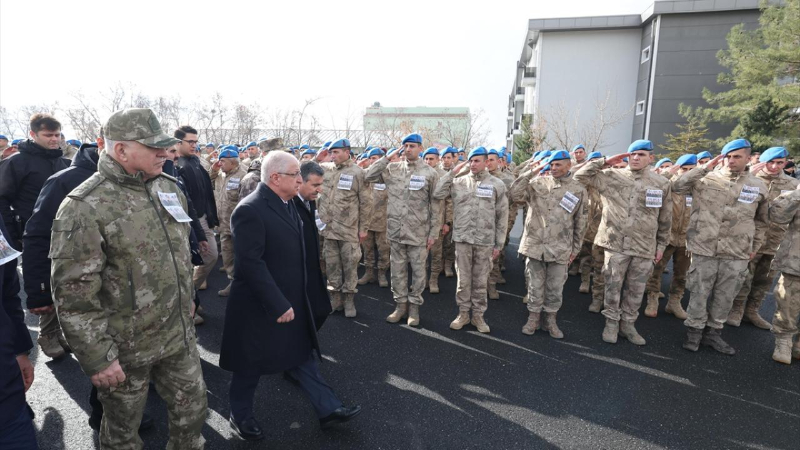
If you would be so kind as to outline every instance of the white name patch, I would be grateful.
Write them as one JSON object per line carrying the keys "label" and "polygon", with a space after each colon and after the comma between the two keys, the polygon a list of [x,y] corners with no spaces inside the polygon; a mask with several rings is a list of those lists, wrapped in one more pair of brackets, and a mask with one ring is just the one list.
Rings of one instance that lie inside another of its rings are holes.
{"label": "white name patch", "polygon": [[663,195],[663,191],[656,189],[647,189],[646,194],[646,207],[651,208],[658,208],[662,207],[663,201],[662,199]]}
{"label": "white name patch", "polygon": [[476,189],[476,193],[477,197],[484,198],[492,198],[493,196],[493,186],[491,185],[478,185]]}
{"label": "white name patch", "polygon": [[409,188],[409,190],[413,190],[414,191],[419,190],[423,188],[425,184],[425,178],[424,176],[412,175],[410,179]]}
{"label": "white name patch", "polygon": [[340,174],[340,176],[338,182],[337,188],[341,190],[351,190],[353,182],[353,175],[344,174]]}
{"label": "white name patch", "polygon": [[760,191],[758,187],[752,187],[747,185],[743,185],[742,189],[739,196],[738,201],[742,203],[750,204],[754,202],[758,197]]}
{"label": "white name patch", "polygon": [[577,196],[568,191],[567,191],[562,198],[559,204],[563,209],[570,213],[572,213],[578,204],[580,200]]}

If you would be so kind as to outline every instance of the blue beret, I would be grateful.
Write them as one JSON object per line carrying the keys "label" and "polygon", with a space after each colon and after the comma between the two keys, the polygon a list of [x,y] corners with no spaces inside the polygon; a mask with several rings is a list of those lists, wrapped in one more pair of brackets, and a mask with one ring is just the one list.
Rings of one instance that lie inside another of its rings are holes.
{"label": "blue beret", "polygon": [[302,150],[306,150],[310,149],[310,146],[308,144],[304,144],[298,148]]}
{"label": "blue beret", "polygon": [[627,163],[628,162],[629,162],[627,157],[626,157],[622,159],[624,160],[623,161]]}
{"label": "blue beret", "polygon": [[655,168],[658,168],[665,163],[668,162],[672,163],[672,161],[670,158],[666,158],[666,157],[661,159],[655,164]]}
{"label": "blue beret", "polygon": [[340,139],[336,141],[335,141],[326,147],[331,150],[333,149],[340,148],[347,148],[351,147],[350,141],[347,139]]}
{"label": "blue beret", "polygon": [[463,153],[465,152],[464,148],[458,148],[458,153]]}
{"label": "blue beret", "polygon": [[216,146],[212,143],[207,143],[205,146],[205,148],[213,148]]}
{"label": "blue beret", "polygon": [[442,157],[447,154],[449,153],[452,154],[457,155],[458,152],[456,148],[447,146],[445,149],[441,150],[440,155]]}
{"label": "blue beret", "polygon": [[301,153],[301,156],[306,155],[316,155],[316,150],[311,149],[307,149]]}
{"label": "blue beret", "polygon": [[550,164],[546,164],[540,171],[540,175],[545,173],[546,172],[551,170],[551,168]]}
{"label": "blue beret", "polygon": [[239,157],[239,153],[236,147],[232,145],[227,145],[229,146],[226,146],[221,150],[219,154],[218,159],[227,158],[237,158]]}
{"label": "blue beret", "polygon": [[331,144],[333,142],[329,141],[327,142],[325,142],[323,146],[324,148],[328,148]]}
{"label": "blue beret", "polygon": [[584,145],[580,144],[578,144],[572,148],[571,152],[575,152],[576,150],[580,148],[585,150],[585,149]]}
{"label": "blue beret", "polygon": [[430,147],[424,151],[422,155],[424,159],[424,157],[430,154],[435,154],[438,158],[439,154],[438,150],[434,147]]}
{"label": "blue beret", "polygon": [[565,150],[558,150],[556,151],[551,153],[547,160],[548,163],[559,160],[569,160],[570,158],[569,153]]}
{"label": "blue beret", "polygon": [[471,150],[468,155],[467,160],[471,160],[474,156],[487,156],[488,154],[487,150],[484,147],[480,146],[482,147],[478,147]]}
{"label": "blue beret", "polygon": [[722,155],[726,155],[730,152],[744,148],[750,148],[751,146],[750,142],[745,139],[736,139],[731,141],[724,146],[722,150]]}
{"label": "blue beret", "polygon": [[511,163],[512,161],[512,154],[509,152],[505,154],[507,163]]}
{"label": "blue beret", "polygon": [[386,154],[387,157],[389,157],[396,153],[398,150],[398,148],[394,147],[392,148],[390,148]]}
{"label": "blue beret", "polygon": [[501,152],[505,152],[507,149],[508,148],[504,146],[500,148]]}
{"label": "blue beret", "polygon": [[547,151],[542,151],[540,152],[534,157],[533,162],[538,162],[542,160],[551,156],[551,152],[549,150]]}
{"label": "blue beret", "polygon": [[78,147],[79,147],[82,145],[81,141],[76,139],[71,139],[73,140],[67,140],[66,143],[73,146]]}
{"label": "blue beret", "polygon": [[587,161],[595,159],[602,158],[603,156],[601,152],[597,151],[590,153],[587,157]]}
{"label": "blue beret", "polygon": [[403,138],[402,143],[403,144],[409,143],[413,143],[422,144],[422,139],[421,135],[416,133],[412,133]]}
{"label": "blue beret", "polygon": [[12,141],[11,145],[17,145],[23,141],[23,139],[16,139]]}
{"label": "blue beret", "polygon": [[635,140],[628,148],[628,153],[635,151],[640,150],[652,151],[653,149],[652,142],[648,140]]}
{"label": "blue beret", "polygon": [[368,157],[376,156],[384,156],[385,154],[381,148],[375,147],[371,149],[368,154]]}
{"label": "blue beret", "polygon": [[4,135],[0,135],[0,139],[7,140],[9,139]]}
{"label": "blue beret", "polygon": [[763,152],[760,156],[759,161],[763,163],[769,162],[777,158],[787,158],[788,154],[787,150],[783,147],[772,147]]}
{"label": "blue beret", "polygon": [[697,154],[696,155],[697,159],[710,158],[712,158],[712,154],[708,151],[704,151]]}
{"label": "blue beret", "polygon": [[501,153],[498,150],[494,149],[490,149],[487,151],[487,155],[495,155],[499,158],[501,157]]}
{"label": "blue beret", "polygon": [[675,164],[678,166],[691,165],[696,165],[699,159],[697,155],[693,154],[685,154],[680,157],[677,160]]}
{"label": "blue beret", "polygon": [[367,152],[363,152],[359,154],[356,159],[358,160],[362,160],[366,158],[367,156]]}

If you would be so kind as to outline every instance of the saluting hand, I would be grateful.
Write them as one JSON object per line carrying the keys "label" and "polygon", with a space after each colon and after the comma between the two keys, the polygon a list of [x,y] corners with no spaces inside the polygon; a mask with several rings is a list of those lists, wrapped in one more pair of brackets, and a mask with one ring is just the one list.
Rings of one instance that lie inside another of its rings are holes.
{"label": "saluting hand", "polygon": [[126,380],[126,376],[120,365],[118,360],[114,360],[107,368],[91,376],[90,379],[93,385],[99,388],[104,388],[115,387],[122,383]]}
{"label": "saluting hand", "polygon": [[468,163],[467,161],[463,161],[456,165],[452,170],[452,172],[456,175],[460,174],[460,173],[464,166]]}
{"label": "saluting hand", "polygon": [[327,149],[323,149],[319,151],[318,152],[315,157],[316,161],[321,163],[324,162],[328,162],[330,158],[329,156],[329,152]]}
{"label": "saluting hand", "polygon": [[631,153],[624,152],[626,153],[622,153],[605,158],[605,165],[608,166],[613,166],[621,162],[626,158],[632,155],[631,154]]}
{"label": "saluting hand", "polygon": [[717,166],[724,157],[725,156],[721,154],[716,156],[705,164],[703,168],[707,170],[710,170]]}
{"label": "saluting hand", "polygon": [[287,323],[293,320],[295,317],[294,313],[293,308],[290,307],[282,316],[277,319],[277,323]]}
{"label": "saluting hand", "polygon": [[750,167],[750,173],[752,174],[756,174],[762,170],[766,165],[768,163],[763,162],[759,162]]}

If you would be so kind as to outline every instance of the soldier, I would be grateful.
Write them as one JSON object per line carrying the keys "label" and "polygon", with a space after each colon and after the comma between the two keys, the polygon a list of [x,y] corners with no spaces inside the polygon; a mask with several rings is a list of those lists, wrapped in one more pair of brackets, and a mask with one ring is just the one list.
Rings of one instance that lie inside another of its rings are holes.
{"label": "soldier", "polygon": [[773,224],[788,224],[788,230],[778,250],[773,263],[775,269],[781,273],[775,293],[776,310],[772,323],[772,331],[775,337],[775,348],[772,356],[773,360],[786,364],[790,364],[792,358],[800,360],[800,340],[796,340],[798,333],[798,320],[800,316],[800,250],[798,246],[800,242],[800,186],[793,191],[785,192],[772,202],[769,208],[769,216]]}
{"label": "soldier", "polygon": [[[415,133],[407,136],[402,140],[402,149],[398,151],[404,154],[406,160],[390,163],[391,152],[371,165],[366,174],[366,181],[370,183],[384,183],[388,191],[387,230],[391,248],[390,264],[392,281],[391,288],[397,308],[386,318],[389,323],[397,323],[408,314],[407,324],[411,326],[419,326],[419,308],[423,303],[422,293],[426,283],[425,266],[428,252],[438,237],[441,225],[440,220],[441,201],[433,199],[433,192],[439,177],[437,172],[420,160],[419,156],[422,150],[422,136]],[[412,273],[412,285],[410,291],[408,283],[408,268],[410,264]]]}
{"label": "soldier", "polygon": [[525,171],[511,185],[511,201],[528,203],[528,213],[519,251],[525,258],[528,299],[527,308],[529,312],[528,320],[521,330],[525,335],[533,335],[539,327],[541,311],[545,312],[544,328],[553,338],[562,339],[563,334],[557,326],[556,315],[561,306],[563,286],[567,278],[569,264],[579,255],[588,219],[587,194],[585,188],[571,177],[570,170],[572,163],[569,153],[563,149],[553,153],[545,162],[551,166],[551,176],[536,176],[542,163]]}
{"label": "soldier", "polygon": [[654,172],[662,175],[669,172],[670,168],[674,165],[671,159],[666,157],[661,159],[655,164],[654,168]]}
{"label": "soldier", "polygon": [[[608,158],[591,161],[575,173],[574,178],[585,186],[597,189],[602,198],[603,212],[595,243],[604,249],[603,275],[605,279],[604,307],[602,314],[607,318],[602,337],[605,342],[616,343],[619,333],[634,345],[645,345],[646,341],[637,331],[634,326],[642,300],[646,282],[653,268],[653,263],[660,260],[669,241],[672,210],[672,205],[663,200],[671,198],[669,181],[647,169],[653,148],[649,140],[638,140],[629,145],[628,152]],[[604,165],[616,165],[626,157],[630,157],[630,165],[622,170],[604,169]]]}
{"label": "soldier", "polygon": [[317,152],[315,150],[311,149],[306,149],[308,150],[303,151],[300,156],[300,162],[311,161],[315,158]]}
{"label": "soldier", "polygon": [[255,141],[251,141],[245,146],[243,155],[240,155],[246,157],[242,161],[244,167],[248,167],[250,162],[260,157],[260,154],[258,145]]}
{"label": "soldier", "polygon": [[398,148],[391,148],[386,154],[386,156],[390,163],[398,162],[401,160],[400,157],[400,153]]}
{"label": "soldier", "polygon": [[75,139],[71,139],[66,141],[66,148],[65,146],[63,157],[72,160],[78,151],[82,144],[80,140]]}
{"label": "soldier", "polygon": [[[376,246],[378,251],[377,270],[377,279],[380,287],[384,288],[389,286],[385,271],[389,269],[390,263],[390,246],[387,237],[387,211],[388,201],[386,185],[381,183],[368,183],[372,190],[372,209],[368,227],[367,236],[363,243],[365,272],[362,278],[358,280],[358,285],[363,285],[375,281],[375,264],[376,260],[375,251]],[[374,148],[368,152],[368,157],[361,167],[366,170],[371,164],[383,157],[385,153],[379,148]]]}
{"label": "soldier", "polygon": [[[673,209],[670,242],[666,248],[662,259],[656,265],[646,287],[647,297],[647,304],[644,314],[649,317],[657,317],[661,288],[661,279],[668,262],[673,258],[673,275],[669,293],[669,298],[664,311],[682,320],[686,319],[687,315],[681,304],[685,289],[687,273],[691,262],[689,253],[686,248],[686,234],[692,209],[692,195],[677,193],[673,190],[671,197]],[[670,171],[665,174],[674,182],[676,178],[672,178],[674,174],[682,175],[696,167],[697,157],[693,154],[687,154],[681,156]]]}
{"label": "soldier", "polygon": [[[507,282],[502,275],[501,270],[502,261],[504,258],[505,247],[508,240],[508,232],[513,223],[507,222],[506,225],[507,235],[504,241],[499,257],[493,261],[488,280],[488,298],[492,300],[499,300],[499,294],[496,289],[497,283],[502,285]],[[488,151],[486,167],[490,175],[499,179],[505,184],[505,191],[509,196],[510,187],[514,180],[513,175],[500,169],[500,160],[504,158],[500,154],[497,150],[492,149]],[[509,210],[508,217],[510,221],[511,214]],[[511,202],[508,203],[510,211]]]}
{"label": "soldier", "polygon": [[[442,250],[443,268],[446,279],[455,276],[454,268],[455,258],[455,246],[452,237],[453,228],[452,219],[453,215],[452,206],[452,199],[446,199],[443,207],[447,209],[445,216],[450,219],[442,225],[442,230],[446,231],[442,237]],[[453,168],[458,158],[458,153],[456,148],[452,147],[447,147],[440,152],[441,168],[446,172],[450,172]]]}
{"label": "soldier", "polygon": [[[599,314],[603,305],[605,283],[602,273],[602,269],[604,258],[603,248],[594,244],[601,219],[603,206],[601,196],[595,188],[587,188],[587,200],[586,205],[588,210],[587,229],[584,235],[583,247],[581,251],[579,269],[581,280],[579,288],[579,293],[590,293],[591,287],[592,301],[588,310]],[[602,157],[601,152],[593,152],[587,156],[583,164]]]}
{"label": "soldier", "polygon": [[164,133],[153,112],[148,109],[127,109],[113,113],[104,127],[106,152],[100,156],[97,172],[75,189],[61,205],[54,221],[50,254],[52,261],[52,290],[58,315],[66,337],[83,370],[95,385],[104,410],[100,433],[101,448],[143,448],[143,443],[137,434],[151,379],[169,410],[169,448],[203,448],[204,442],[201,432],[207,413],[206,387],[203,379],[192,316],[194,310],[186,199],[172,177],[161,174],[167,148],[179,141]]}
{"label": "soldier", "polygon": [[[452,216],[453,212],[452,199],[448,196],[443,199],[440,222],[442,226],[441,230],[433,246],[430,251],[431,257],[430,269],[429,290],[431,294],[437,294],[440,292],[438,284],[438,279],[443,267],[443,240],[445,235],[450,231],[450,227],[446,224],[454,222]],[[439,174],[440,180],[448,172],[440,167],[440,157],[439,150],[434,147],[430,147],[424,151],[422,156],[425,162]]]}
{"label": "soldier", "polygon": [[364,171],[352,162],[350,157],[351,149],[349,139],[339,139],[331,144],[329,148],[319,152],[317,157],[324,160],[330,152],[331,161],[320,164],[325,171],[323,186],[323,194],[318,202],[319,219],[327,225],[322,231],[325,241],[323,251],[333,312],[343,309],[346,317],[351,318],[356,317],[357,312],[354,302],[358,278],[357,269],[361,255],[360,244],[366,239],[372,206],[370,190],[364,179]]}
{"label": "soldier", "polygon": [[[487,309],[487,293],[486,286],[492,262],[497,260],[504,244],[508,219],[508,198],[504,182],[498,178],[493,176],[486,170],[488,153],[484,147],[478,147],[471,151],[466,161],[459,164],[451,171],[446,173],[437,184],[433,196],[436,200],[442,200],[450,196],[453,202],[454,224],[453,239],[456,244],[456,259],[457,285],[456,300],[459,310],[458,316],[450,324],[450,329],[459,330],[469,322],[481,333],[489,333],[490,329],[483,317]],[[470,164],[467,171],[462,170],[466,164]],[[473,315],[470,321],[470,309]]]}
{"label": "soldier", "polygon": [[712,159],[712,154],[708,151],[702,151],[697,154],[697,164],[701,166],[708,162]]}
{"label": "soldier", "polygon": [[[769,330],[771,325],[759,315],[759,310],[766,296],[771,288],[777,272],[770,267],[780,244],[788,228],[788,224],[770,223],[765,237],[764,243],[758,251],[757,255],[749,262],[747,275],[734,301],[726,323],[732,326],[739,326],[743,318],[757,327]],[[767,187],[767,199],[770,203],[783,193],[794,190],[800,182],[782,172],[787,161],[788,153],[783,147],[772,147],[759,156],[759,163],[752,166],[750,172],[762,181]]]}
{"label": "soldier", "polygon": [[247,174],[247,168],[240,162],[239,155],[234,146],[227,146],[220,152],[218,160],[212,167],[210,175],[211,179],[214,184],[215,200],[217,205],[219,221],[219,231],[223,268],[229,280],[227,286],[218,292],[218,296],[225,297],[229,296],[234,273],[234,259],[230,220],[232,212],[236,206],[246,195],[242,195],[243,189],[241,182]]}
{"label": "soldier", "polygon": [[572,154],[573,165],[586,163],[587,158],[587,153],[585,148],[583,144],[578,144],[572,148],[571,154]]}
{"label": "soldier", "polygon": [[[750,154],[750,143],[744,139],[737,139],[725,145],[721,154],[707,163],[688,172],[675,181],[673,185],[674,191],[680,194],[691,194],[693,199],[692,212],[687,237],[687,249],[693,254],[688,276],[690,297],[685,324],[688,330],[683,347],[690,351],[697,351],[700,344],[711,346],[716,351],[729,355],[735,354],[735,350],[722,339],[721,331],[731,309],[734,298],[739,291],[745,278],[749,261],[754,258],[764,242],[766,232],[769,226],[768,217],[767,186],[746,170]],[[724,157],[725,163],[721,170],[712,170]]]}

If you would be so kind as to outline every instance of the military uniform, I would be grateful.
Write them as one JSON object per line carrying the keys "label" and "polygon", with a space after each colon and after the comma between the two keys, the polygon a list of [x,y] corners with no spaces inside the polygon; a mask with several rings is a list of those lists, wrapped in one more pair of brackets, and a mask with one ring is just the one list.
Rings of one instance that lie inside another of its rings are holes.
{"label": "military uniform", "polygon": [[[196,334],[190,313],[193,295],[188,223],[178,222],[165,207],[187,209],[187,201],[172,177],[162,175],[144,182],[140,173],[130,175],[106,153],[99,159],[98,172],[70,193],[59,209],[54,223],[49,257],[52,261],[52,290],[59,319],[66,337],[84,372],[92,376],[118,360],[127,378],[114,388],[98,388],[98,396],[105,409],[99,437],[102,448],[126,449],[144,447],[138,433],[151,379],[169,409],[169,448],[202,448],[204,443],[201,432],[207,413],[206,389],[196,346]],[[145,145],[165,147],[174,140],[163,134],[154,115],[134,109],[115,113],[105,126],[106,139],[122,141],[143,138]]]}
{"label": "military uniform", "polygon": [[602,216],[602,199],[596,189],[590,187],[587,191],[587,227],[581,252],[579,264],[579,270],[581,278],[581,284],[578,290],[582,293],[589,293],[591,285],[592,301],[589,311],[600,312],[603,304],[604,290],[604,280],[602,274],[602,265],[604,258],[603,250],[594,243]]}
{"label": "military uniform", "polygon": [[258,184],[261,180],[261,159],[256,159],[247,166],[247,172],[244,177],[240,181],[240,199],[244,199],[257,188]]}
{"label": "military uniform", "polygon": [[[501,273],[501,268],[504,264],[504,258],[505,248],[508,242],[508,235],[513,226],[511,209],[514,202],[508,201],[508,207],[509,211],[506,226],[507,233],[503,241],[503,247],[497,260],[493,261],[488,280],[488,293],[490,299],[499,299],[499,295],[496,290],[496,285],[506,283]],[[511,174],[498,168],[495,172],[490,172],[491,175],[501,180],[505,185],[507,193],[510,192],[510,188],[515,179]]]}
{"label": "military uniform", "polygon": [[326,163],[319,164],[325,171],[323,182],[323,193],[317,203],[320,220],[327,225],[321,232],[325,239],[323,254],[326,261],[326,271],[333,310],[339,310],[343,302],[346,317],[355,317],[354,295],[357,291],[357,268],[361,255],[359,234],[367,232],[372,206],[371,191],[364,179],[364,171],[348,158],[342,164]]}
{"label": "military uniform", "polygon": [[[224,270],[228,278],[232,282],[234,274],[234,254],[230,220],[234,209],[241,199],[245,197],[242,193],[242,180],[247,174],[245,167],[240,163],[229,173],[219,170],[212,170],[210,177],[214,187],[215,199],[218,211],[220,244]],[[222,297],[230,294],[230,281],[228,286],[219,292]]]}
{"label": "military uniform", "polygon": [[504,182],[490,174],[486,169],[476,174],[470,173],[463,175],[455,174],[451,171],[438,181],[433,197],[440,200],[450,196],[453,202],[453,240],[456,246],[456,265],[457,283],[456,300],[459,310],[459,315],[449,327],[459,329],[469,321],[469,312],[472,311],[472,322],[482,333],[491,331],[482,317],[487,309],[487,283],[492,263],[492,250],[501,250],[505,240],[508,217],[508,196]]}
{"label": "military uniform", "polygon": [[[422,293],[424,289],[426,280],[425,268],[427,257],[427,239],[437,239],[441,226],[441,201],[433,198],[433,191],[439,179],[438,173],[421,159],[391,163],[386,156],[371,164],[366,173],[366,182],[385,184],[388,192],[387,223],[387,232],[391,248],[391,289],[398,309],[387,318],[390,322],[397,322],[408,312],[408,325],[418,326],[418,309],[423,303]],[[412,273],[412,285],[409,291],[408,278],[408,268],[410,264]]]}
{"label": "military uniform", "polygon": [[[451,232],[448,229],[448,237],[444,234],[441,226],[439,234],[430,251],[431,255],[429,289],[431,293],[439,293],[438,278],[442,272],[444,267],[444,242],[446,237],[452,238]],[[440,222],[443,225],[448,223],[452,229],[453,217],[453,205],[451,196],[446,196],[442,201],[441,215]],[[439,175],[440,180],[450,172],[440,167],[436,167],[435,169]]]}
{"label": "military uniform", "polygon": [[378,251],[377,264],[377,278],[380,287],[389,287],[385,272],[390,268],[390,247],[387,235],[387,218],[388,194],[385,183],[368,183],[368,189],[371,189],[372,206],[371,215],[367,229],[367,237],[363,242],[365,273],[363,278],[358,281],[358,285],[363,285],[375,280],[376,246]]}

